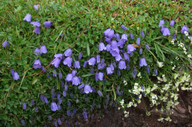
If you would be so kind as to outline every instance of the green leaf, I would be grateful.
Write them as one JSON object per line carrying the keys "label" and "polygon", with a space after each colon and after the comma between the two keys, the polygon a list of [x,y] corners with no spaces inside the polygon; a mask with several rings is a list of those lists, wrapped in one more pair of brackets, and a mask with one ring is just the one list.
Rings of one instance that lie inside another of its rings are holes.
{"label": "green leaf", "polygon": [[89,73],[91,74],[82,75],[82,77],[88,77],[96,74],[93,74]]}
{"label": "green leaf", "polygon": [[165,61],[165,56],[163,52],[160,47],[156,44],[155,43],[155,48],[157,56],[163,61]]}
{"label": "green leaf", "polygon": [[38,80],[36,77],[34,80],[33,78],[32,85],[34,85]]}
{"label": "green leaf", "polygon": [[89,43],[87,43],[87,55],[90,56],[90,50]]}

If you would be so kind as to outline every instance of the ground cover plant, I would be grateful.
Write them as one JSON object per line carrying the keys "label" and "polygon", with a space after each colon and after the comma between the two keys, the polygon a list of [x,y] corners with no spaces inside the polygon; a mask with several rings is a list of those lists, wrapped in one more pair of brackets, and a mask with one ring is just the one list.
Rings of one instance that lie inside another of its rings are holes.
{"label": "ground cover plant", "polygon": [[[173,1],[166,1],[162,0],[154,1],[147,0],[147,1],[138,0],[130,1],[88,1],[84,0],[66,1],[47,1],[35,2],[22,0],[12,1],[7,1],[3,0],[0,4],[1,12],[0,10],[1,21],[0,36],[2,43],[0,50],[1,54],[0,71],[0,112],[0,125],[5,126],[34,126],[53,125],[57,126],[63,123],[70,124],[66,119],[78,116],[85,120],[94,116],[94,111],[101,109],[100,114],[107,112],[110,107],[114,107],[125,108],[125,117],[129,117],[126,108],[137,106],[143,96],[149,99],[151,106],[156,106],[158,109],[171,111],[174,106],[178,104],[178,91],[183,90],[191,90],[191,72],[190,68],[192,56],[191,49],[192,42],[191,33],[191,2]],[[160,121],[165,120],[170,121],[168,112],[168,117],[159,119]],[[78,121],[72,124],[78,126]]]}

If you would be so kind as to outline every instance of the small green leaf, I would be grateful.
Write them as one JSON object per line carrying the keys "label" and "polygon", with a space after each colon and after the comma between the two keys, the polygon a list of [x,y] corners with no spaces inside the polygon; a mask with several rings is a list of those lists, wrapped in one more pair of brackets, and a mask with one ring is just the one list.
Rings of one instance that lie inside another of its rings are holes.
{"label": "small green leaf", "polygon": [[90,50],[89,43],[87,43],[87,55],[90,56]]}
{"label": "small green leaf", "polygon": [[34,85],[38,80],[36,77],[34,80],[33,78],[32,85]]}

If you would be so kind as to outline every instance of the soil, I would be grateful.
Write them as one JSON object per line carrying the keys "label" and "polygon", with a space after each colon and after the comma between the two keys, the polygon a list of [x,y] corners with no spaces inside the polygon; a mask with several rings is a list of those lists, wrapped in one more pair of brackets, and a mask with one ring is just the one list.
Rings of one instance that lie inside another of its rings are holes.
{"label": "soil", "polygon": [[[129,111],[129,116],[126,118],[124,117],[123,110],[118,110],[117,108],[113,108],[108,111],[104,116],[96,115],[93,118],[89,117],[89,121],[85,121],[80,117],[79,116],[78,123],[77,127],[192,127],[192,91],[185,92],[180,93],[179,100],[180,103],[174,108],[174,113],[170,116],[172,120],[173,121],[169,122],[165,121],[161,122],[158,121],[159,116],[165,116],[165,113],[163,113],[159,111],[157,111],[152,108],[148,108],[148,101],[144,98],[140,104],[135,108],[135,107],[130,108],[126,111]],[[77,119],[71,119],[68,124],[68,125],[65,124],[61,126],[69,126],[73,127],[75,122],[73,120],[77,121]],[[151,111],[151,115],[149,116],[146,115],[146,108]]]}

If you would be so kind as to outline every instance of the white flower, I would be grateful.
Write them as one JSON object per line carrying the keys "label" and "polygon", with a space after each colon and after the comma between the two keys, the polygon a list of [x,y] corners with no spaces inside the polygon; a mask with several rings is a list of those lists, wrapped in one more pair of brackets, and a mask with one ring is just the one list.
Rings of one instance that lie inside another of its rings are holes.
{"label": "white flower", "polygon": [[157,61],[157,64],[159,67],[160,68],[164,66],[163,63],[164,62],[161,62]]}
{"label": "white flower", "polygon": [[187,31],[184,31],[185,36],[188,36],[189,35]]}

